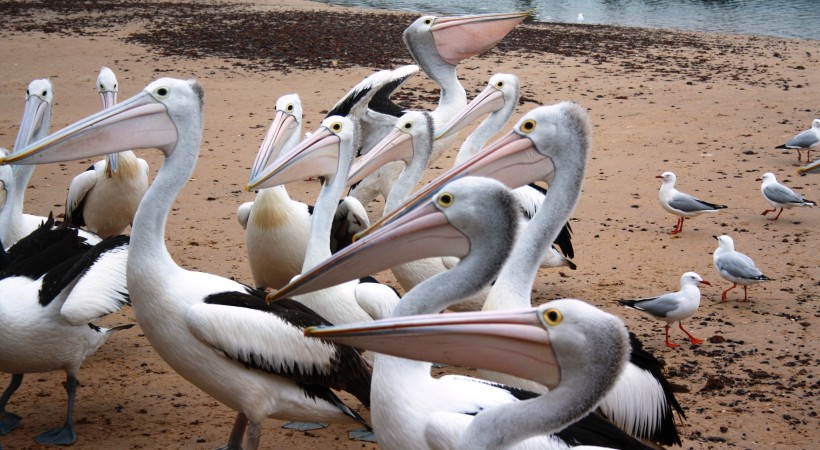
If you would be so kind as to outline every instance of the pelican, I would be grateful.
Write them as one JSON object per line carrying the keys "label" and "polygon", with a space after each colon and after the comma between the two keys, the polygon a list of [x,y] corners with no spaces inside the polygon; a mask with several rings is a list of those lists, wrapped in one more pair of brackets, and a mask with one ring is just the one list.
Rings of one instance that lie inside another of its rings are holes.
{"label": "pelican", "polygon": [[[465,177],[451,182],[394,221],[370,233],[290,284],[292,294],[313,290],[399,262],[432,255],[455,255],[461,258],[455,267],[419,284],[402,298],[390,319],[380,325],[401,320],[401,316],[436,313],[492,281],[506,258],[515,239],[518,207],[514,198],[500,182],[484,178]],[[390,449],[455,448],[454,444],[482,414],[493,414],[494,408],[525,407],[529,402],[519,401],[532,395],[481,380],[460,376],[430,377],[431,364],[377,353],[374,367],[371,412],[374,430],[381,446]],[[558,374],[541,348],[541,356],[520,367],[543,382],[554,386]],[[439,347],[432,355],[425,355],[426,350],[417,351],[414,358],[435,358],[437,350],[452,355],[450,362],[463,363],[470,359],[462,351],[434,338],[426,344]],[[610,376],[619,373],[626,355],[626,338],[622,325],[617,325],[616,347],[623,345],[623,349],[613,354],[608,369]],[[522,443],[522,448],[545,448],[554,438],[542,435],[554,429],[537,427],[517,437],[535,436]],[[618,448],[643,448],[640,443],[611,426],[617,440],[607,443]],[[495,368],[513,369],[510,361],[523,350],[502,346],[507,351],[501,353]],[[474,356],[489,360],[489,342],[480,338],[473,341]],[[530,338],[544,342],[542,335],[531,335],[515,345],[539,347]],[[597,391],[595,399],[576,410],[582,416],[597,403]],[[334,335],[308,328],[307,334],[325,337]],[[593,432],[607,433],[596,425],[603,424],[593,415],[587,420],[596,421]],[[343,326],[348,330],[357,330],[362,324]],[[602,441],[580,441],[587,444],[603,445]],[[494,444],[505,446],[514,442],[515,436],[512,441]],[[483,426],[500,427],[498,421],[488,425]]]}
{"label": "pelican", "polygon": [[48,163],[86,158],[131,148],[159,148],[166,158],[140,204],[133,222],[127,266],[127,285],[136,318],[147,338],[159,355],[185,379],[238,413],[228,445],[232,449],[240,449],[242,436],[247,427],[246,449],[257,449],[261,436],[261,421],[266,418],[364,423],[363,419],[340,400],[330,389],[348,390],[366,404],[369,400],[369,369],[354,349],[327,344],[303,337],[302,328],[329,323],[297,301],[266,305],[263,292],[224,277],[182,269],[174,262],[165,244],[165,225],[175,199],[193,172],[198,155],[202,132],[203,89],[197,81],[162,78],[151,83],[137,95],[113,107],[81,120],[0,160],[4,163]]}
{"label": "pelican", "polygon": [[[333,218],[337,202],[344,189],[351,163],[354,157],[357,139],[355,122],[343,116],[331,116],[323,120],[320,129],[288,152],[283,154],[272,164],[257,173],[247,186],[249,190],[283,184],[311,177],[321,177],[324,181],[315,205],[310,230],[310,235],[302,269],[303,274],[331,255],[330,240]],[[357,280],[295,298],[334,323],[353,323],[388,317],[399,297],[393,289],[381,284]]]}
{"label": "pelican", "polygon": [[790,209],[797,206],[817,206],[814,201],[807,200],[786,186],[778,182],[774,174],[769,172],[763,174],[758,181],[762,181],[760,189],[764,198],[772,207],[772,209],[767,209],[763,211],[761,215],[766,215],[771,212],[776,212],[779,207],[780,210],[775,217],[768,220],[777,220],[784,209]]}
{"label": "pelican", "polygon": [[[78,230],[73,228],[52,229],[54,222],[51,216],[42,226],[17,242],[8,252],[6,265],[0,273],[0,371],[12,374],[11,381],[0,398],[0,434],[5,435],[17,426],[22,417],[6,410],[9,400],[21,384],[25,374],[63,370],[66,374],[65,389],[68,395],[67,410],[64,425],[38,434],[35,438],[37,443],[45,445],[70,445],[77,439],[73,424],[74,400],[78,385],[77,375],[83,361],[101,347],[115,331],[130,328],[133,324],[110,328],[97,327],[93,322],[106,314],[116,311],[129,302],[125,282],[125,264],[128,246],[128,237],[121,236],[102,241],[93,247],[78,235]],[[1,166],[0,178],[7,178],[12,170],[11,166]]]}
{"label": "pelican", "polygon": [[678,216],[678,218],[675,228],[669,234],[677,234],[682,232],[684,219],[688,217],[693,217],[705,213],[717,212],[718,210],[727,208],[727,206],[707,202],[685,193],[675,190],[676,176],[673,172],[668,171],[655,177],[664,180],[659,191],[659,201],[663,209],[672,214]]}
{"label": "pelican", "polygon": [[[401,357],[519,373],[551,388],[548,392],[528,401],[507,403],[479,411],[474,418],[450,412],[436,412],[428,423],[425,435],[428,442],[436,447],[481,449],[510,448],[520,443],[526,445],[547,443],[546,448],[567,448],[567,441],[572,442],[572,427],[565,433],[559,433],[590,412],[615,381],[628,359],[629,343],[623,323],[617,318],[579,300],[560,299],[526,310],[503,312],[476,312],[412,316],[373,322],[369,324],[306,329],[307,335]],[[553,439],[527,439],[547,433],[558,433]],[[447,419],[468,424],[466,428],[455,428]]]}
{"label": "pelican", "polygon": [[[415,20],[403,33],[404,42],[416,63],[440,88],[440,96],[438,105],[431,113],[435,127],[441,126],[467,104],[467,95],[456,74],[456,66],[460,61],[484,52],[492,48],[511,31],[514,27],[528,16],[529,12],[472,15],[449,17],[423,16]],[[400,172],[396,165],[392,165],[371,175],[352,189],[350,194],[366,205],[380,194],[386,199],[393,182]],[[375,124],[378,130],[378,137],[374,137],[372,142],[378,142],[394,125],[399,114],[394,113],[392,118],[389,114],[380,116],[382,120]],[[445,139],[436,144],[429,162],[434,163],[445,149],[452,143],[452,139]],[[373,184],[380,185],[379,189],[374,189]],[[365,148],[361,153],[365,153],[370,150]]]}
{"label": "pelican", "polygon": [[[237,218],[241,226],[246,230],[245,239],[250,266],[255,285],[259,289],[271,288],[279,289],[301,272],[307,246],[313,207],[291,199],[284,185],[259,190],[254,201],[241,204],[237,211]],[[252,176],[276,158],[281,152],[291,150],[298,142],[301,134],[302,106],[298,94],[289,94],[280,97],[276,102],[274,119],[261,145],[251,172]],[[331,243],[331,251],[336,250],[350,241],[353,235],[369,227],[369,220],[363,206],[351,197],[345,197],[337,206],[333,221],[334,239]]]}
{"label": "pelican", "polygon": [[753,260],[746,255],[735,250],[733,239],[727,235],[714,236],[718,241],[718,247],[713,254],[713,263],[718,273],[725,279],[733,283],[733,286],[727,289],[722,292],[722,301],[726,301],[728,292],[733,289],[739,284],[743,285],[744,291],[744,302],[748,301],[747,292],[747,286],[753,284],[765,281],[772,281],[772,279],[763,274],[756,266]]}
{"label": "pelican", "polygon": [[[449,180],[467,175],[488,176],[499,180],[513,188],[540,180],[549,183],[550,187],[542,204],[516,243],[513,253],[496,280],[484,304],[485,310],[531,307],[531,290],[545,248],[538,243],[552,241],[575,207],[580,194],[590,142],[588,117],[582,107],[569,102],[563,102],[555,105],[539,107],[525,114],[509,134],[501,138],[471,159],[443,174],[418,191],[401,206],[370,227],[375,230],[384,222],[390,222],[401,216],[406,209],[425,199]],[[683,412],[662,375],[659,361],[643,350],[637,338],[633,338],[631,360],[625,373],[600,406],[607,417],[630,434],[669,445],[680,442],[673,416],[672,407],[683,417]],[[538,392],[546,388],[535,383],[503,377],[502,382]]]}
{"label": "pelican", "polygon": [[686,272],[680,277],[680,291],[667,293],[658,296],[631,300],[619,300],[620,304],[630,308],[645,312],[655,318],[666,322],[665,329],[666,336],[665,343],[667,347],[674,348],[679,345],[669,342],[669,325],[677,321],[680,328],[688,337],[692,345],[700,345],[703,341],[693,336],[683,327],[682,320],[691,316],[696,312],[700,302],[700,291],[698,287],[701,283],[710,286],[710,282],[703,280],[696,272]]}
{"label": "pelican", "polygon": [[813,162],[800,167],[797,171],[799,175],[804,175],[808,173],[820,173],[820,160],[816,160]]}
{"label": "pelican", "polygon": [[[148,188],[149,166],[145,160],[137,157],[130,149],[121,152],[106,154],[105,159],[97,162],[84,172],[76,176],[71,182],[68,190],[65,208],[65,223],[77,227],[85,227],[91,232],[103,238],[120,234],[130,225],[142,197]],[[111,107],[117,103],[118,81],[113,71],[106,67],[102,67],[98,76],[96,86],[101,98],[103,110]]]}
{"label": "pelican", "polygon": [[775,147],[778,149],[796,149],[798,153],[798,161],[802,161],[801,149],[806,149],[807,155],[806,163],[811,163],[810,154],[811,149],[819,144],[820,144],[820,118],[816,118],[812,122],[811,128],[803,131],[799,133],[790,139],[785,144]]}
{"label": "pelican", "polygon": [[[0,240],[6,247],[10,247],[19,240],[39,227],[47,218],[23,213],[25,191],[33,173],[34,166],[18,166],[4,179],[5,202],[0,213]],[[30,142],[46,136],[50,125],[53,100],[52,85],[48,79],[34,79],[27,87],[24,111],[14,148],[22,148]]]}

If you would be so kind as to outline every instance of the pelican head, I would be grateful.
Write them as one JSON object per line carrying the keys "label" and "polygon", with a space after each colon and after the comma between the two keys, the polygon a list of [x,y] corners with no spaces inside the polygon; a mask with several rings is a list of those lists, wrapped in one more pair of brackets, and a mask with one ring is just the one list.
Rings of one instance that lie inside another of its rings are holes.
{"label": "pelican head", "polygon": [[444,139],[455,134],[482,116],[500,111],[513,111],[518,101],[520,90],[520,81],[516,75],[500,73],[492,76],[484,90],[480,93],[464,108],[459,112],[446,124],[438,130],[435,135],[436,140]]}
{"label": "pelican head", "polygon": [[300,98],[297,93],[282,96],[277,99],[273,121],[261,145],[251,171],[251,179],[278,157],[283,148],[293,148],[298,142],[301,134],[302,114],[302,107]]}
{"label": "pelican head", "polygon": [[36,79],[31,81],[26,91],[24,113],[13,150],[17,151],[33,141],[43,137],[47,134],[51,118],[51,114],[53,102],[53,94],[51,82],[47,79]]}

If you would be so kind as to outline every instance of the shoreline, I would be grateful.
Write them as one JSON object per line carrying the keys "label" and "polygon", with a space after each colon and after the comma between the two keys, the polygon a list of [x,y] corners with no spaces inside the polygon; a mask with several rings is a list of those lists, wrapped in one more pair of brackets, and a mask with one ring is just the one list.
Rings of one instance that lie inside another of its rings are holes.
{"label": "shoreline", "polygon": [[[820,265],[817,253],[818,208],[788,209],[776,223],[759,216],[765,205],[755,178],[767,170],[812,201],[820,197],[820,176],[797,177],[796,152],[773,149],[820,117],[820,109],[809,101],[820,97],[820,41],[700,33],[672,33],[575,24],[546,31],[525,24],[490,53],[462,62],[457,73],[471,99],[495,72],[515,73],[522,81],[522,98],[512,121],[536,105],[572,100],[587,108],[593,123],[593,146],[580,203],[572,219],[577,270],[540,270],[533,294],[535,304],[558,297],[581,298],[620,316],[662,362],[688,417],[679,427],[685,448],[805,449],[818,438],[816,346]],[[148,8],[141,2],[120,0],[112,11],[95,10],[92,5],[48,1],[0,16],[2,27],[0,90],[0,146],[12,146],[19,125],[24,90],[31,79],[49,77],[56,87],[52,132],[99,109],[99,98],[92,85],[102,64],[117,72],[123,101],[158,77],[198,78],[206,91],[203,147],[193,177],[179,196],[167,225],[167,246],[178,265],[251,282],[244,237],[235,215],[238,205],[255,197],[243,190],[254,156],[269,125],[277,96],[298,91],[305,106],[304,131],[314,131],[333,102],[373,70],[411,62],[399,34],[416,15],[408,13],[380,13],[297,0],[248,2],[199,2],[179,0]],[[212,448],[225,444],[234,413],[184,381],[159,358],[136,327],[117,334],[82,366],[76,409],[78,441],[72,448]],[[681,273],[693,269],[714,285],[702,291],[700,310],[683,325],[706,342],[701,347],[665,348],[661,323],[617,306],[616,299],[644,297],[676,289]],[[8,407],[25,418],[18,429],[0,438],[4,449],[37,448],[32,436],[59,423],[64,416],[63,373],[28,375]],[[720,300],[721,291],[729,286],[712,268],[713,235],[732,234],[738,250],[750,255],[774,282],[749,288],[750,304]],[[38,166],[26,194],[26,212],[44,215],[62,212],[67,184],[94,160]],[[668,236],[674,220],[658,206],[658,175],[669,169],[678,175],[680,190],[730,207],[718,214],[687,221],[682,235]],[[282,422],[271,419],[264,422],[263,448],[306,448],[373,449],[379,446],[348,440],[344,425],[306,434],[278,429]],[[434,108],[439,93],[436,85],[419,73],[398,93],[399,103],[412,108]],[[314,203],[318,184],[303,182],[287,186],[292,199]],[[253,24],[254,47],[239,48],[237,30],[231,23]],[[385,46],[349,31],[352,25],[382,31]],[[453,148],[433,166],[425,181],[452,165]],[[107,325],[134,322],[133,312],[129,308],[108,319]],[[162,161],[157,151],[140,151],[154,174]],[[305,53],[307,36],[317,40],[316,54]],[[369,207],[372,219],[380,214],[382,202]],[[366,417],[370,413],[353,401],[349,404]],[[388,272],[377,277],[397,286]]]}

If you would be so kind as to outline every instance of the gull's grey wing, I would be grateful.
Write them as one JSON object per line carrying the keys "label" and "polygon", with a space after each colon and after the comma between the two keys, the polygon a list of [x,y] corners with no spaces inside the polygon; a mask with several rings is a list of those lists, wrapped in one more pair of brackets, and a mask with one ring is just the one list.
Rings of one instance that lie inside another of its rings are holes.
{"label": "gull's grey wing", "polygon": [[818,144],[820,140],[814,130],[805,130],[786,142],[785,146],[789,148],[808,148]]}
{"label": "gull's grey wing", "polygon": [[678,192],[670,198],[669,203],[670,207],[681,211],[688,212],[709,211],[726,207],[722,205],[718,205],[703,201],[692,196],[681,192]]}
{"label": "gull's grey wing", "polygon": [[742,253],[736,252],[719,256],[715,262],[716,267],[721,271],[723,271],[737,278],[748,279],[759,279],[763,274],[755,265],[752,259]]}
{"label": "gull's grey wing", "polygon": [[804,202],[803,198],[787,187],[780,184],[771,184],[763,188],[764,195],[770,200],[774,202],[784,204],[795,203],[800,204]]}
{"label": "gull's grey wing", "polygon": [[632,305],[633,308],[645,311],[657,317],[667,317],[669,313],[677,308],[679,304],[677,297],[678,293],[668,293],[657,297],[638,300]]}

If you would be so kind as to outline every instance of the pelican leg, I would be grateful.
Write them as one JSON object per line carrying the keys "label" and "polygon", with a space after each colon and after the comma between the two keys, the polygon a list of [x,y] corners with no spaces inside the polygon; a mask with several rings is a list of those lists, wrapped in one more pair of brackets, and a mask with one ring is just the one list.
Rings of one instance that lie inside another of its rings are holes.
{"label": "pelican leg", "polygon": [[261,439],[261,424],[258,422],[250,422],[248,426],[247,435],[245,443],[245,450],[257,450]]}
{"label": "pelican leg", "polygon": [[76,441],[76,434],[73,427],[73,411],[75,396],[78,384],[78,380],[74,376],[68,375],[64,386],[68,395],[68,401],[66,418],[64,427],[49,430],[40,434],[35,437],[35,441],[40,444],[47,445],[70,445]]}
{"label": "pelican leg", "polygon": [[722,301],[726,301],[728,292],[736,287],[737,287],[737,283],[733,283],[733,286],[723,291],[722,296]]}
{"label": "pelican leg", "polygon": [[23,374],[13,374],[10,382],[0,398],[0,435],[6,435],[15,428],[21,419],[21,417],[13,413],[6,411],[5,407],[12,396],[21,384],[23,378]]}
{"label": "pelican leg", "polygon": [[665,330],[666,336],[665,343],[667,347],[674,348],[678,347],[678,344],[671,343],[669,340],[669,326],[668,322],[665,326]]}
{"label": "pelican leg", "polygon": [[241,412],[237,414],[227,445],[216,450],[242,450],[242,439],[245,433],[245,429],[248,423],[248,418]]}
{"label": "pelican leg", "polygon": [[703,340],[699,339],[695,337],[686,330],[683,326],[681,321],[679,321],[679,328],[689,337],[691,344],[695,345],[699,345],[703,343]]}

